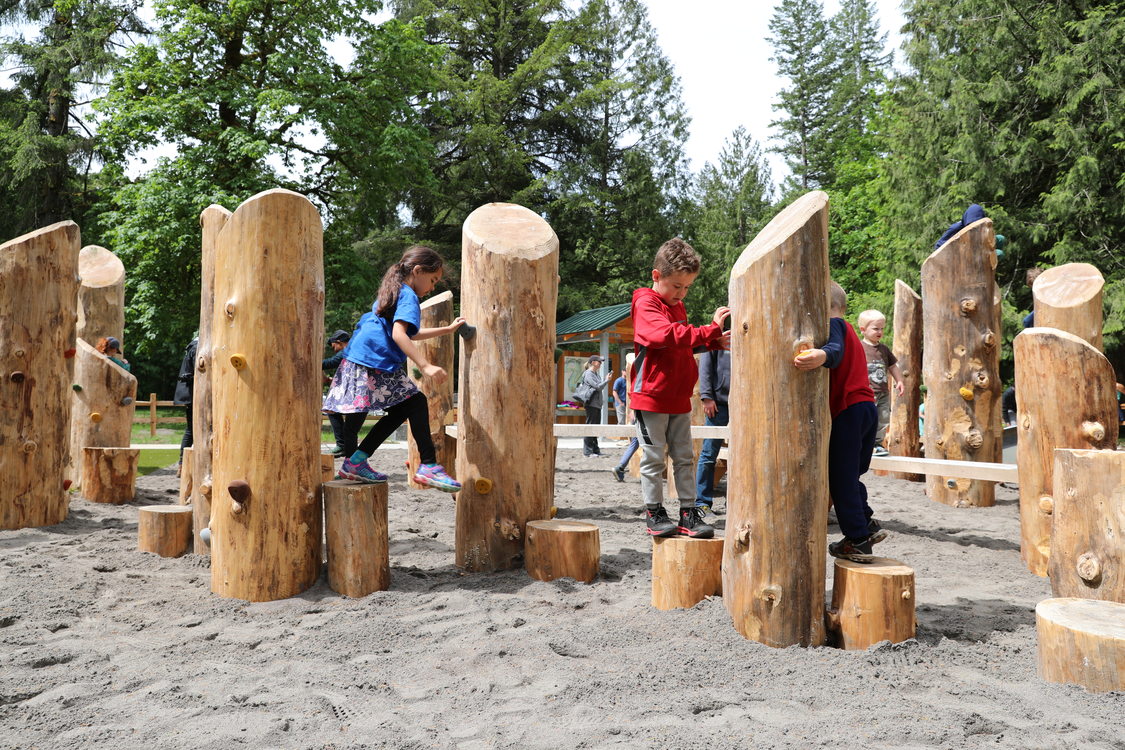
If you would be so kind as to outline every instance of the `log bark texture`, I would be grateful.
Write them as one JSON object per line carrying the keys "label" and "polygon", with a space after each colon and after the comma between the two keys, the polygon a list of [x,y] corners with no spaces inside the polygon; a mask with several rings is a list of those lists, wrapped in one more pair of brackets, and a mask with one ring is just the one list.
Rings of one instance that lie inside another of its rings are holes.
{"label": "log bark texture", "polygon": [[[923,376],[927,389],[924,442],[926,458],[999,462],[1001,455],[1002,431],[1001,423],[999,366],[1001,337],[995,279],[995,238],[991,219],[981,219],[957,233],[922,264],[923,330]],[[927,492],[933,500],[957,507],[986,507],[995,504],[994,483],[932,474],[927,480]]]}
{"label": "log bark texture", "polygon": [[[905,387],[902,395],[898,395],[892,386],[891,393],[892,404],[887,445],[890,454],[895,456],[918,457],[922,456],[918,417],[921,398],[923,308],[920,295],[901,280],[896,280],[895,285],[893,352],[901,369]],[[905,472],[886,472],[890,477],[920,482],[926,480],[924,475]]]}
{"label": "log bark texture", "polygon": [[1050,546],[1049,573],[1052,591],[1056,597],[1072,597],[1125,602],[1125,470],[1125,453],[1113,450],[1064,450],[1056,450],[1053,487],[1054,509]]}
{"label": "log bark texture", "polygon": [[[413,363],[408,363],[408,372],[428,401],[431,437],[437,453],[437,462],[442,465],[452,474],[455,470],[455,449],[450,451],[445,433],[446,416],[453,408],[453,377],[455,336],[439,336],[415,343],[430,362],[445,369],[451,376],[443,383],[437,384],[430,378],[424,378]],[[421,303],[421,328],[430,328],[448,325],[454,320],[452,292],[445,291]],[[414,489],[430,489],[428,485],[422,485],[415,482],[413,477],[419,466],[419,456],[416,444],[412,435],[408,442],[408,483]]]}
{"label": "log bark texture", "polygon": [[321,478],[322,482],[326,482],[333,481],[336,475],[335,458],[333,453],[321,453]]}
{"label": "log bark texture", "polygon": [[138,465],[139,449],[94,447],[84,449],[82,477],[82,497],[93,503],[122,504],[132,500],[135,493],[135,482]]}
{"label": "log bark texture", "polygon": [[545,221],[531,210],[512,204],[492,203],[474,210],[463,224],[461,313],[477,330],[475,338],[461,342],[456,477],[464,484],[456,505],[456,565],[468,571],[495,571],[521,566],[526,522],[548,518],[554,492],[554,417],[555,367],[554,358],[559,240]]}
{"label": "log bark texture", "polygon": [[198,484],[193,503],[193,549],[196,554],[210,554],[210,546],[200,537],[200,531],[209,526],[213,491],[213,400],[212,396],[213,336],[215,301],[215,269],[217,238],[232,213],[224,207],[212,204],[200,214],[201,238],[201,280],[200,311],[195,372],[193,382],[193,476]]}
{"label": "log bark texture", "polygon": [[345,596],[359,598],[376,591],[386,590],[390,585],[388,533],[388,489],[386,484],[373,485],[340,480],[334,480],[323,484],[328,576],[329,588]]}
{"label": "log bark texture", "polygon": [[570,578],[585,583],[592,583],[597,578],[600,561],[600,539],[598,527],[592,523],[564,520],[532,520],[526,526],[525,567],[530,577],[542,581],[550,581],[559,578]]}
{"label": "log bark texture", "polygon": [[723,538],[695,539],[685,537],[670,537],[666,538],[654,538],[652,556],[652,590],[651,603],[654,608],[662,610],[693,607],[707,596],[722,596],[722,578]]}
{"label": "log bark texture", "polygon": [[1103,276],[1096,267],[1085,263],[1069,263],[1046,270],[1035,281],[1033,287],[1035,327],[1053,328],[1068,332],[1086,341],[1099,351],[1102,351],[1103,306],[1102,301],[1104,282]]}
{"label": "log bark texture", "polygon": [[913,569],[897,560],[877,557],[870,563],[861,563],[840,559],[835,560],[832,603],[828,613],[828,628],[833,634],[836,645],[848,650],[862,650],[882,641],[897,643],[914,637],[916,628],[915,607],[915,575]]}
{"label": "log bark texture", "polygon": [[221,596],[258,601],[274,600],[298,594],[317,581],[321,559],[320,450],[321,365],[324,289],[322,263],[322,229],[317,211],[305,197],[279,188],[250,197],[228,220],[217,235],[211,365],[213,410],[211,520],[212,590]]}
{"label": "log bark texture", "polygon": [[153,505],[139,507],[138,512],[138,549],[143,552],[151,552],[163,557],[177,557],[187,552],[191,545],[192,529],[192,507],[181,505]]}
{"label": "log bark texture", "polygon": [[0,245],[0,478],[0,530],[53,525],[66,520],[68,507],[69,428],[78,285],[79,228],[69,220],[35,231]]}
{"label": "log bark texture", "polygon": [[1039,676],[1047,682],[1077,684],[1092,692],[1125,691],[1125,604],[1076,598],[1056,598],[1042,601],[1036,607]]}
{"label": "log bark texture", "polygon": [[81,281],[78,294],[76,337],[95,346],[100,338],[112,336],[120,340],[124,347],[124,305],[125,269],[120,259],[104,247],[90,245],[81,249],[79,256],[79,276]]}
{"label": "log bark texture", "polygon": [[78,339],[75,343],[73,384],[70,396],[71,410],[69,441],[71,461],[67,477],[76,482],[80,481],[83,452],[86,447],[128,447],[131,442],[132,421],[134,416],[137,381],[133,375],[111,361],[86,340]]}
{"label": "log bark texture", "polygon": [[1021,536],[1021,557],[1030,571],[1040,576],[1047,576],[1054,503],[1053,476],[1056,448],[1111,450],[1116,447],[1118,430],[1115,378],[1112,366],[1098,350],[1078,336],[1055,329],[1034,327],[1022,331],[1013,342],[1016,372],[1018,442],[1017,455],[1019,478]]}
{"label": "log bark texture", "polygon": [[182,461],[180,468],[179,503],[182,505],[193,505],[193,496],[196,490],[193,474],[193,448],[189,447],[183,449]]}
{"label": "log bark texture", "polygon": [[800,372],[791,363],[800,349],[826,344],[828,333],[828,195],[817,190],[804,195],[775,217],[745,249],[731,271],[729,290],[732,338],[731,386],[728,405],[733,418],[730,435],[727,521],[723,563],[723,600],[740,634],[773,647],[816,646],[824,643],[824,588],[828,497],[827,484],[827,448],[831,425],[828,397],[828,369]]}

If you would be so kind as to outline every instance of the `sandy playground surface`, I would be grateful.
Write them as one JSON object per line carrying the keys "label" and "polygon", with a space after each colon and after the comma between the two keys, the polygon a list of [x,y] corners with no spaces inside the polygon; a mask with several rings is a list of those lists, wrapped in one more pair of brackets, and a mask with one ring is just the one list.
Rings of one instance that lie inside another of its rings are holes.
{"label": "sandy playground surface", "polygon": [[533,581],[521,570],[489,575],[461,575],[453,565],[454,505],[444,493],[406,489],[402,450],[384,449],[372,461],[391,476],[391,589],[357,600],[342,598],[321,581],[299,597],[260,605],[213,596],[206,557],[161,558],[136,551],[136,506],[177,501],[172,468],[141,478],[133,504],[105,507],[74,498],[68,521],[55,527],[0,532],[0,748],[626,748],[1125,748],[1125,693],[1089,694],[1077,687],[1044,683],[1036,677],[1035,603],[1050,596],[1049,583],[1028,573],[1020,561],[1016,490],[999,488],[996,508],[959,511],[927,500],[920,484],[868,476],[874,509],[892,535],[878,550],[916,568],[918,639],[853,653],[829,648],[774,650],[738,636],[719,598],[689,609],[662,613],[650,607],[650,545],[639,516],[639,480],[619,484],[608,474],[614,458],[588,459],[573,449],[559,449],[555,495],[560,517],[595,522],[601,531],[602,575],[593,585]]}

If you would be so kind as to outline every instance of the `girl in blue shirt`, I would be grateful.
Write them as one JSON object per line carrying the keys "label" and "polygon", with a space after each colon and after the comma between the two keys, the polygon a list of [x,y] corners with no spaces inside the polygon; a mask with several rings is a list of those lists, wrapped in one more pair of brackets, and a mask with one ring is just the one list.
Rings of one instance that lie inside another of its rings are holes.
{"label": "girl in blue shirt", "polygon": [[[427,398],[408,377],[405,367],[408,357],[427,376],[442,384],[448,376],[444,369],[429,362],[414,342],[452,333],[466,321],[459,316],[449,326],[421,329],[420,299],[432,291],[442,276],[443,260],[434,250],[423,246],[412,246],[406,250],[401,260],[386,271],[373,309],[361,317],[348,344],[324,401],[324,409],[346,415],[363,414],[372,409],[383,410],[386,414],[376,422],[352,455],[344,460],[338,478],[370,483],[386,483],[387,476],[370,468],[367,459],[406,420],[420,454],[420,466],[413,479],[418,483],[448,492],[458,492],[462,487],[436,461],[436,451],[431,438]],[[345,425],[358,433],[363,417],[358,420],[345,419]]]}

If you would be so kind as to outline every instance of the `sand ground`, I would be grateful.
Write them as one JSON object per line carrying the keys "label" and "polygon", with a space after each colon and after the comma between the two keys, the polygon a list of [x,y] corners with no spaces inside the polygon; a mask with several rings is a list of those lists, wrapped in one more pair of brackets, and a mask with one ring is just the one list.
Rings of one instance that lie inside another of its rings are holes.
{"label": "sand ground", "polygon": [[643,532],[637,479],[618,483],[608,474],[613,458],[587,459],[574,449],[559,449],[556,484],[559,517],[591,521],[601,527],[602,573],[594,584],[531,581],[522,570],[490,575],[463,575],[453,566],[454,506],[448,495],[406,488],[401,451],[380,451],[372,463],[390,474],[391,589],[355,601],[336,595],[322,580],[298,597],[257,605],[212,595],[207,557],[162,558],[136,551],[136,506],[175,502],[176,481],[170,468],[139,479],[136,501],[122,506],[94,505],[75,496],[67,522],[50,528],[0,531],[0,748],[431,748],[1106,748],[1125,749],[1125,693],[1089,694],[1077,687],[1044,683],[1037,678],[1034,605],[1050,595],[1049,583],[1028,573],[1020,561],[1017,492],[1001,488],[993,509],[956,509],[930,502],[919,484],[867,476],[873,505],[891,535],[878,551],[909,563],[916,571],[918,633],[916,640],[854,652],[825,648],[771,649],[738,636],[720,599],[706,600],[693,609],[665,612],[650,608],[650,541]]}

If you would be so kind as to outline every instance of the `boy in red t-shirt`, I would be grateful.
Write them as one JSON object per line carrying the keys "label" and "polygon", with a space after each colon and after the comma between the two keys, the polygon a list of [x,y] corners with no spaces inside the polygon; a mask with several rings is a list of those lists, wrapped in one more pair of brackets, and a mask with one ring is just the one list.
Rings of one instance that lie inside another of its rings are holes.
{"label": "boy in red t-shirt", "polygon": [[860,478],[869,468],[878,422],[875,400],[868,378],[866,359],[857,334],[843,318],[846,311],[847,295],[841,286],[832,280],[830,284],[830,331],[828,341],[822,348],[807,350],[797,355],[793,363],[799,370],[812,370],[822,365],[830,368],[829,397],[832,421],[828,461],[829,489],[844,539],[828,545],[831,556],[862,562],[871,562],[872,545],[886,538],[886,533],[872,516],[866,488]]}
{"label": "boy in red t-shirt", "polygon": [[[691,437],[691,398],[698,375],[693,350],[729,348],[730,334],[722,330],[723,323],[730,314],[729,307],[720,307],[714,312],[712,324],[704,326],[689,326],[683,300],[699,272],[700,258],[689,244],[677,237],[662,244],[654,258],[651,288],[636,289],[632,301],[635,349],[630,404],[634,412],[642,455],[640,466],[642,496],[645,503],[647,534],[664,538],[678,533],[697,538],[711,538],[714,528],[703,522],[703,513],[695,504],[694,460]],[[665,464],[665,451],[671,457],[680,507],[678,524],[670,519],[663,504],[662,475]]]}

